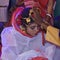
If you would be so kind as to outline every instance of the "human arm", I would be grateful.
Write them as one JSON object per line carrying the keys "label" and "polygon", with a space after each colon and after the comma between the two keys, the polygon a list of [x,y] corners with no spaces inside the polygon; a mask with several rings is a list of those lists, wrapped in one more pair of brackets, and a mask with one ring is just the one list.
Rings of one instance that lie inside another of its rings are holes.
{"label": "human arm", "polygon": [[54,0],[50,0],[48,1],[47,12],[48,14],[52,14],[53,7],[54,3]]}
{"label": "human arm", "polygon": [[48,22],[50,22],[51,17],[52,19],[53,8],[54,4],[54,0],[49,0],[48,2],[47,9],[46,20]]}

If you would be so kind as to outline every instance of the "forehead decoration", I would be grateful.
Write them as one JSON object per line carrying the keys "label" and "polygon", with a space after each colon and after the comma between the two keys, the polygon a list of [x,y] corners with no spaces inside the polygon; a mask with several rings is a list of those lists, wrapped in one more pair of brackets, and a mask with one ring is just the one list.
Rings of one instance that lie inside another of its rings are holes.
{"label": "forehead decoration", "polygon": [[29,9],[27,8],[23,11],[22,16],[22,23],[27,24],[34,22],[34,21],[31,16],[32,16],[33,12],[33,11],[30,7]]}
{"label": "forehead decoration", "polygon": [[25,19],[27,23],[31,22],[31,19],[29,18],[22,18]]}

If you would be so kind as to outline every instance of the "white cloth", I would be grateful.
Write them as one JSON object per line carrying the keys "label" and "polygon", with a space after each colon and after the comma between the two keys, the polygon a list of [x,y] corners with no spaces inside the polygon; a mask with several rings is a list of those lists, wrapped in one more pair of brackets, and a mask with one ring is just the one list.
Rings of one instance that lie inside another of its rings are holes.
{"label": "white cloth", "polygon": [[40,53],[34,50],[30,50],[30,51],[25,52],[19,55],[16,60],[26,60],[31,59],[38,56],[42,56]]}
{"label": "white cloth", "polygon": [[42,51],[42,55],[46,56],[49,60],[53,60],[54,52],[55,54],[55,48],[57,48],[53,45],[49,43],[46,43],[44,47],[42,44],[42,37],[41,33],[37,33],[39,34],[35,36],[36,37],[30,38],[28,37],[23,35],[17,31],[12,27],[8,27],[4,29],[1,34],[2,42],[2,55],[1,56],[2,60],[15,60],[19,57],[17,56],[21,56],[19,55],[27,51],[34,50],[40,50],[41,53]]}

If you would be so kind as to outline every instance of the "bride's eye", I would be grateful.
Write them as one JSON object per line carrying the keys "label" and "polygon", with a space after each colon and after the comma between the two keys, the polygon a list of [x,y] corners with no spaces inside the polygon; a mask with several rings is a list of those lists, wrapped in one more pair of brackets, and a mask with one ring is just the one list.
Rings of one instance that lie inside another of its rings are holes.
{"label": "bride's eye", "polygon": [[33,31],[36,27],[38,30],[39,26],[39,24],[38,26],[32,26],[30,27]]}

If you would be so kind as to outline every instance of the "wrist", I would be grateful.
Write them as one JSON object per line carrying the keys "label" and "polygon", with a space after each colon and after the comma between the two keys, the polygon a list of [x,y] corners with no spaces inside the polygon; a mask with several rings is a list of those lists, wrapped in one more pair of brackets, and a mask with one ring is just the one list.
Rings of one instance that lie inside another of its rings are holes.
{"label": "wrist", "polygon": [[41,29],[46,31],[48,26],[44,23],[41,24]]}

